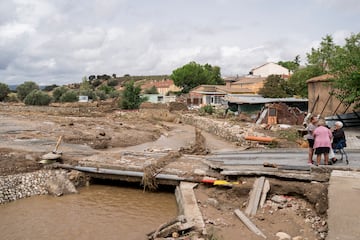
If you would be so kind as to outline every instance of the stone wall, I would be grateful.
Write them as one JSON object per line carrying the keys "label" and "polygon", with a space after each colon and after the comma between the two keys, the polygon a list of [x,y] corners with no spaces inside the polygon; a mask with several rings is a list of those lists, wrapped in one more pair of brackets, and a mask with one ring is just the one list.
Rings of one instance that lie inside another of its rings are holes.
{"label": "stone wall", "polygon": [[186,124],[192,125],[202,130],[220,137],[229,141],[236,142],[245,143],[245,136],[250,135],[259,136],[262,134],[254,132],[254,128],[253,124],[249,123],[241,123],[241,125],[233,123],[227,121],[223,121],[194,115],[190,114],[184,114],[180,116],[182,122]]}
{"label": "stone wall", "polygon": [[63,170],[41,170],[35,172],[3,176],[0,176],[0,204],[10,202],[15,200],[32,196],[39,195],[52,194],[58,196],[68,193],[77,193],[76,189],[73,183],[69,180],[67,171]]}

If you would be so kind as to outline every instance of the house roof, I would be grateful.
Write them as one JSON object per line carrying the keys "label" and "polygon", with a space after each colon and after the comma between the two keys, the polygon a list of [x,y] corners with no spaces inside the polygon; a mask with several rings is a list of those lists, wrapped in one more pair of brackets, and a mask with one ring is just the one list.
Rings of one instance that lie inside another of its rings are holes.
{"label": "house roof", "polygon": [[217,87],[222,86],[224,85],[199,85],[191,90],[190,92],[200,93],[205,94],[224,94],[226,93]]}
{"label": "house roof", "polygon": [[252,90],[248,88],[244,88],[238,85],[236,86],[233,85],[229,87],[224,85],[201,85],[192,89],[191,92],[195,93],[208,94],[227,94],[246,93],[250,93],[254,92]]}
{"label": "house roof", "polygon": [[253,90],[252,90],[248,88],[241,87],[240,85],[231,85],[230,87],[224,86],[217,86],[217,90],[218,89],[222,91],[227,93],[228,94],[234,94],[238,93],[240,94],[249,93],[253,93]]}
{"label": "house roof", "polygon": [[247,76],[249,77],[243,77],[239,79],[231,85],[238,85],[247,84],[251,84],[265,81],[266,79],[266,77],[251,77]]}
{"label": "house roof", "polygon": [[308,79],[306,82],[306,83],[319,82],[328,82],[329,80],[334,78],[334,76],[330,74],[325,74],[323,75],[322,75]]}
{"label": "house roof", "polygon": [[277,65],[287,70],[288,70],[288,69],[276,63],[272,62],[268,62],[268,63],[263,64],[260,66],[256,67],[252,69],[251,68],[251,72],[252,72],[257,69],[261,68],[267,65],[274,64],[272,65]]}
{"label": "house roof", "polygon": [[264,103],[283,102],[307,102],[308,100],[309,99],[295,98],[265,98],[259,95],[229,95],[224,97],[224,100],[230,102],[230,103],[245,104],[260,104]]}

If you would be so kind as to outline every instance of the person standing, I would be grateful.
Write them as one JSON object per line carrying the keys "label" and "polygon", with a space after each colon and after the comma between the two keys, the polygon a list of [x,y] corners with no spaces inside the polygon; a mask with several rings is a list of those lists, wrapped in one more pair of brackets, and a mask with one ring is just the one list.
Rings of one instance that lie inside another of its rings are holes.
{"label": "person standing", "polygon": [[321,156],[324,155],[324,161],[325,165],[328,165],[329,159],[329,154],[331,146],[332,134],[331,130],[330,129],[326,127],[325,120],[321,119],[318,122],[318,127],[314,130],[313,134],[314,138],[314,146],[316,156],[317,164],[318,166],[319,164],[320,166]]}
{"label": "person standing", "polygon": [[306,135],[309,147],[308,148],[308,164],[313,164],[314,147],[313,149],[314,141],[313,132],[316,128],[317,126],[317,122],[318,120],[316,116],[312,116],[310,119],[310,121],[306,129],[307,129],[307,135]]}
{"label": "person standing", "polygon": [[[339,121],[336,121],[334,127],[332,134],[333,134],[332,149],[336,151],[337,150],[346,147],[346,140],[345,133],[343,129],[343,123]],[[335,157],[331,159],[333,163],[334,163],[338,160]]]}

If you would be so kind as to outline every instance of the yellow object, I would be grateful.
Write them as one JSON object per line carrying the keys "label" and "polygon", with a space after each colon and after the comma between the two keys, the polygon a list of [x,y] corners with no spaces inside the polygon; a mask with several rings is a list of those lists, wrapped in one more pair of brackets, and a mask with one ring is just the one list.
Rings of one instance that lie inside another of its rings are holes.
{"label": "yellow object", "polygon": [[239,184],[239,182],[230,182],[223,180],[218,180],[214,181],[213,185],[224,185],[228,186],[235,185]]}

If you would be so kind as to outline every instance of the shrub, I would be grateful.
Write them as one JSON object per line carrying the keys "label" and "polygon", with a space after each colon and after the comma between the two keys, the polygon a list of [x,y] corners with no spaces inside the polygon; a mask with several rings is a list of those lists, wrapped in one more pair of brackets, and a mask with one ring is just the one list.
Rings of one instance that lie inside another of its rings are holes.
{"label": "shrub", "polygon": [[210,105],[206,105],[204,106],[199,109],[200,114],[206,114],[204,113],[209,114],[210,114],[210,115],[214,113],[214,108]]}
{"label": "shrub", "polygon": [[96,90],[95,93],[98,99],[102,100],[106,100],[108,96],[103,90]]}
{"label": "shrub", "polygon": [[76,91],[73,90],[69,90],[67,91],[63,94],[61,96],[59,100],[61,102],[74,102],[78,101],[78,95]]}
{"label": "shrub", "polygon": [[34,90],[39,90],[39,86],[34,82],[30,81],[26,82],[24,82],[24,83],[18,86],[17,87],[16,89],[18,98],[22,101],[26,98],[26,96],[32,92]]}
{"label": "shrub", "polygon": [[4,101],[7,97],[10,92],[10,90],[7,84],[1,83],[0,84],[0,101]]}
{"label": "shrub", "polygon": [[115,90],[114,87],[106,85],[103,85],[99,87],[98,90],[100,90],[104,92],[105,94],[109,94],[111,92]]}
{"label": "shrub", "polygon": [[67,87],[63,86],[59,87],[58,87],[54,89],[53,94],[53,98],[55,102],[57,102],[61,101],[60,99],[64,93],[66,93],[69,89]]}
{"label": "shrub", "polygon": [[94,91],[90,89],[83,89],[82,91],[81,89],[79,95],[84,96],[88,96],[88,98],[95,101],[96,99],[97,101],[97,97]]}
{"label": "shrub", "polygon": [[7,102],[20,102],[20,100],[18,98],[16,93],[12,93],[8,94],[8,95],[6,99]]}
{"label": "shrub", "polygon": [[108,80],[108,86],[112,86],[113,87],[118,85],[119,81],[116,79],[112,79]]}
{"label": "shrub", "polygon": [[46,93],[40,90],[36,90],[36,89],[31,92],[25,97],[24,102],[27,105],[38,105],[40,106],[47,105],[51,102],[52,98]]}
{"label": "shrub", "polygon": [[120,96],[120,92],[116,90],[109,93],[109,98],[118,98]]}

